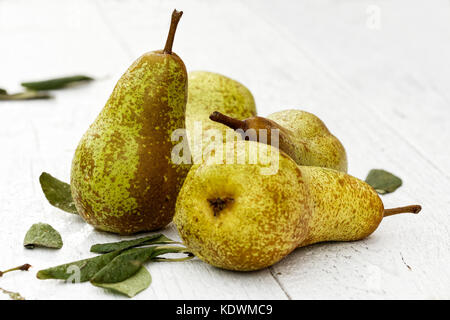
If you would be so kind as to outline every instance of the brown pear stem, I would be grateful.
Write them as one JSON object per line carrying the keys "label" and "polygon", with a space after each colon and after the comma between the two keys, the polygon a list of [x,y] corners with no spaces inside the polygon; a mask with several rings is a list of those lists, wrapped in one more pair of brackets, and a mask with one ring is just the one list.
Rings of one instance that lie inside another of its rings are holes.
{"label": "brown pear stem", "polygon": [[245,121],[239,120],[225,115],[217,111],[215,111],[209,116],[210,120],[223,124],[233,129],[234,130],[240,129],[244,130],[246,129],[246,125]]}
{"label": "brown pear stem", "polygon": [[165,46],[163,52],[167,54],[172,54],[172,48],[176,31],[178,23],[183,13],[182,11],[178,11],[175,9],[172,14],[170,29],[168,35]]}
{"label": "brown pear stem", "polygon": [[0,271],[0,277],[1,277],[6,273],[14,271],[28,271],[28,269],[32,266],[29,264],[25,264],[14,268],[10,268],[10,269],[4,271]]}
{"label": "brown pear stem", "polygon": [[411,206],[407,206],[389,209],[385,209],[384,212],[384,217],[385,217],[401,213],[411,213],[418,214],[421,210],[421,206],[419,205],[409,205]]}

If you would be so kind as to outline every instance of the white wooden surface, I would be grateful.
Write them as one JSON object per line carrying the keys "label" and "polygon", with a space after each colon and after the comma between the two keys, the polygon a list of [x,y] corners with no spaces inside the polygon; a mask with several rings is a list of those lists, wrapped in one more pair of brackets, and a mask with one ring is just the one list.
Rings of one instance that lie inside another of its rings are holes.
{"label": "white wooden surface", "polygon": [[[0,279],[0,287],[19,292],[27,299],[118,299],[123,298],[87,284],[71,285],[56,281],[40,281],[35,278],[36,270],[89,256],[89,248],[92,243],[118,240],[117,236],[95,231],[78,217],[61,212],[47,203],[39,187],[38,176],[44,170],[68,181],[72,155],[80,137],[102,108],[116,81],[133,60],[146,51],[162,48],[167,32],[171,10],[175,7],[184,11],[173,49],[184,59],[188,70],[208,70],[222,73],[241,81],[253,92],[261,116],[293,106],[317,114],[342,141],[349,155],[349,172],[363,179],[371,168],[385,168],[403,177],[404,185],[395,193],[382,197],[387,207],[415,203],[423,204],[423,211],[419,216],[403,215],[386,219],[375,233],[366,240],[350,243],[321,244],[299,249],[272,268],[252,273],[228,272],[211,267],[196,259],[183,263],[155,263],[148,266],[153,278],[152,286],[134,299],[275,299],[364,298],[377,299],[422,298],[429,299],[450,298],[450,217],[447,209],[450,203],[450,150],[447,145],[450,129],[450,2],[442,0],[427,1],[385,0],[340,1],[322,0],[296,1],[208,1],[121,1],[1,0],[0,5],[0,86],[14,92],[21,81],[46,78],[66,74],[85,73],[101,79],[88,86],[57,92],[54,101],[0,102],[0,270],[27,262],[33,265],[31,271],[10,273]],[[22,249],[23,235],[31,224],[39,221],[51,223],[62,235],[65,245],[60,251]],[[163,232],[173,238],[178,238],[175,227],[169,226]]]}

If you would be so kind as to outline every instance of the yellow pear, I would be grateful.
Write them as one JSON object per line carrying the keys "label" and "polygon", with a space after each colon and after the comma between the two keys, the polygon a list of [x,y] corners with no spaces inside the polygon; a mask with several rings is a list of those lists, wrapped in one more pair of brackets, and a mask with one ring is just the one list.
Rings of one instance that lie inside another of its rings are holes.
{"label": "yellow pear", "polygon": [[[192,166],[177,200],[174,222],[184,242],[194,254],[204,261],[220,268],[244,271],[255,270],[270,266],[279,261],[297,247],[324,241],[349,241],[362,239],[373,233],[385,216],[405,212],[419,213],[421,206],[411,206],[385,210],[382,202],[375,190],[364,182],[345,173],[331,169],[307,166],[298,166],[288,155],[269,145],[256,142],[242,140],[232,144],[236,149],[226,147],[232,154],[245,156],[235,163],[207,163]],[[268,174],[262,174],[262,169],[266,169],[269,165],[278,169]],[[270,154],[272,162],[260,161],[263,154]],[[274,165],[273,161],[278,161],[278,165]]]}
{"label": "yellow pear", "polygon": [[208,157],[209,144],[215,139],[211,136],[219,132],[222,136],[221,142],[226,140],[226,128],[222,125],[209,120],[209,115],[216,110],[226,113],[238,119],[243,119],[256,115],[256,108],[254,99],[250,91],[242,84],[221,74],[203,71],[194,71],[189,73],[188,101],[186,107],[186,134],[194,163],[200,163]]}
{"label": "yellow pear", "polygon": [[[345,172],[347,172],[347,157],[345,149],[339,140],[333,135],[330,132],[324,123],[317,116],[305,111],[291,109],[273,113],[266,118],[257,116],[241,120],[229,115],[225,115],[218,111],[211,114],[210,119],[216,122],[222,123],[235,130],[238,130],[245,139],[262,142],[276,146],[286,153],[299,165],[325,167]],[[277,145],[274,143],[274,129],[278,130],[278,136],[275,136],[278,140]]]}

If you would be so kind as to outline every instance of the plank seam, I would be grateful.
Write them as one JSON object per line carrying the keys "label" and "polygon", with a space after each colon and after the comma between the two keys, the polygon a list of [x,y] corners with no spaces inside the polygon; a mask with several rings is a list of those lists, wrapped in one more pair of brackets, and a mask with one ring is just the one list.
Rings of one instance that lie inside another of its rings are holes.
{"label": "plank seam", "polygon": [[272,277],[276,282],[280,288],[286,296],[288,300],[292,300],[292,298],[276,275],[275,274],[273,269],[271,268],[273,267],[268,267],[269,271]]}

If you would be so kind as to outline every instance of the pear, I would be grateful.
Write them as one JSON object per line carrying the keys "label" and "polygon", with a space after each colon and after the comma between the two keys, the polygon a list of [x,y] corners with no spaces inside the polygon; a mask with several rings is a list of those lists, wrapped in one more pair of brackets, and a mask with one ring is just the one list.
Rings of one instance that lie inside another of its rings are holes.
{"label": "pear", "polygon": [[[271,175],[262,175],[260,170],[263,166],[260,161],[252,163],[248,161],[234,164],[220,164],[206,163],[192,167],[181,190],[177,201],[174,222],[186,246],[198,257],[211,265],[225,269],[244,271],[256,270],[273,265],[296,248],[323,241],[350,241],[362,239],[373,233],[385,216],[406,212],[419,213],[421,206],[411,206],[385,210],[381,200],[373,188],[364,182],[345,173],[332,169],[308,166],[298,166],[285,152],[279,152],[278,172]],[[234,144],[241,150],[248,152],[250,146],[257,143],[259,151],[275,154],[278,148],[252,141],[239,141]]]}
{"label": "pear", "polygon": [[209,120],[209,116],[213,111],[218,110],[238,119],[244,119],[256,115],[256,108],[254,99],[250,91],[242,84],[221,74],[203,71],[194,71],[189,73],[189,78],[188,101],[186,107],[186,134],[194,163],[201,163],[204,159],[208,157],[208,146],[213,138],[210,136],[215,133],[214,130],[222,134],[222,141],[225,141],[226,133],[226,128],[219,124]]}
{"label": "pear", "polygon": [[[307,236],[308,224],[312,207],[307,186],[297,165],[284,153],[278,160],[279,169],[275,175],[260,174],[266,165],[260,158],[256,164],[247,164],[231,163],[223,165],[207,162],[193,165],[178,196],[174,222],[186,246],[199,258],[215,266],[231,270],[256,270],[274,264],[295,249]],[[257,147],[252,150],[258,154],[279,153],[276,149],[268,145],[250,141],[238,141],[235,148],[236,158],[249,152],[250,147]],[[247,157],[243,163],[250,163]]]}
{"label": "pear", "polygon": [[348,174],[331,169],[308,166],[299,166],[302,175],[309,187],[310,195],[314,204],[312,219],[310,220],[308,236],[300,243],[299,247],[326,241],[352,241],[364,239],[375,231],[384,217],[400,213],[419,213],[422,207],[415,205],[390,209],[385,209],[382,201],[377,192],[367,183]]}
{"label": "pear", "polygon": [[73,159],[71,173],[71,191],[79,214],[97,229],[122,234],[130,234],[142,231],[149,231],[162,228],[172,220],[177,195],[188,171],[188,167],[171,163],[171,151],[175,143],[171,141],[172,130],[185,127],[185,107],[187,100],[187,84],[188,78],[184,62],[171,50],[177,25],[182,13],[175,10],[172,15],[170,30],[164,50],[152,51],[143,55],[134,62],[118,81],[104,108],[82,138],[77,148]]}
{"label": "pear", "polygon": [[[239,130],[245,139],[259,141],[277,146],[291,157],[299,165],[325,167],[340,171],[347,172],[347,158],[345,149],[339,140],[333,135],[330,132],[326,126],[317,116],[305,111],[291,109],[273,113],[266,118],[262,117],[251,117],[241,121],[231,116],[223,114],[220,112],[214,112],[210,115],[210,119],[216,122],[222,123],[235,130]],[[272,130],[278,129],[278,146],[273,143]],[[262,137],[260,129],[264,129],[267,134]],[[249,129],[253,129],[255,134],[252,135]]]}

